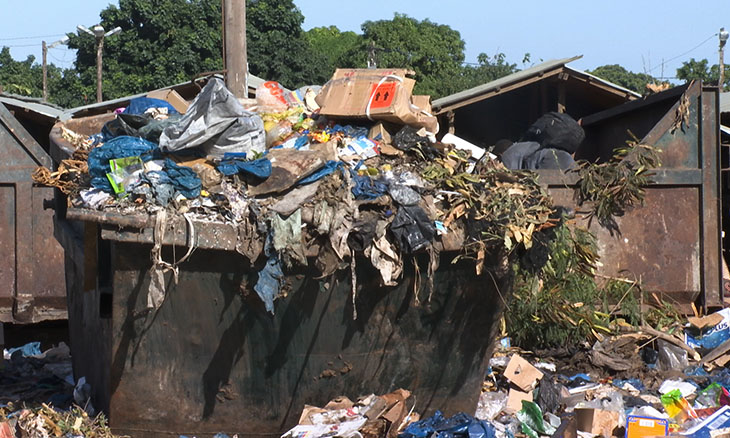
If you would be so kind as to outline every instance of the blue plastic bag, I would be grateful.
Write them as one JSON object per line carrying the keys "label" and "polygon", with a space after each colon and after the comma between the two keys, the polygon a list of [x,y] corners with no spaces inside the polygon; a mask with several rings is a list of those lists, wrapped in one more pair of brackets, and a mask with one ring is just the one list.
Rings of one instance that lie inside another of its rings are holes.
{"label": "blue plastic bag", "polygon": [[271,175],[272,167],[270,160],[266,158],[261,158],[253,161],[247,161],[239,159],[230,159],[222,161],[217,167],[220,172],[227,176],[236,174],[241,172],[255,176],[260,179],[266,179]]}
{"label": "blue plastic bag", "polygon": [[145,97],[139,97],[131,100],[123,112],[123,113],[136,115],[143,114],[150,108],[159,108],[163,107],[168,109],[168,114],[178,114],[178,111],[167,101],[160,99]]}
{"label": "blue plastic bag", "polygon": [[183,166],[179,166],[174,162],[168,158],[165,161],[165,166],[164,171],[170,179],[172,184],[176,190],[188,199],[197,198],[200,194],[202,186],[201,180],[193,169]]}
{"label": "blue plastic bag", "polygon": [[437,410],[433,416],[410,424],[403,432],[399,434],[399,438],[424,438],[428,437],[441,438],[495,438],[495,429],[491,424],[483,420],[479,420],[465,413],[458,413],[449,418],[445,418],[441,412]]}
{"label": "blue plastic bag", "polygon": [[91,184],[94,188],[98,188],[114,195],[114,191],[106,175],[110,170],[109,161],[113,159],[136,156],[140,156],[143,161],[148,161],[156,157],[159,150],[157,145],[141,138],[125,136],[119,136],[90,151],[88,159],[88,163],[89,173],[91,177]]}

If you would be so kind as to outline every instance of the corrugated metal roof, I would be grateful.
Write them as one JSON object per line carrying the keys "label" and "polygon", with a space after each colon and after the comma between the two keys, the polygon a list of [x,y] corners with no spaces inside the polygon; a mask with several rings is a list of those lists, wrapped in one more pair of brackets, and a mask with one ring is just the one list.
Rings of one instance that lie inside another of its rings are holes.
{"label": "corrugated metal roof", "polygon": [[569,70],[578,74],[583,75],[590,77],[592,81],[599,82],[605,85],[628,94],[632,95],[637,98],[643,97],[641,94],[623,87],[612,82],[606,80],[584,71],[573,68],[569,66],[565,65],[564,67]]}
{"label": "corrugated metal roof", "polygon": [[[138,97],[145,97],[149,92],[145,92],[129,96],[81,106],[64,111],[60,116],[60,120],[64,122],[74,117],[76,114],[95,109],[107,107],[121,107],[126,105],[131,100]],[[248,88],[256,88],[266,80],[249,73],[248,78]],[[172,89],[190,84],[190,81],[186,81],[181,83],[161,88],[160,90],[165,90]],[[222,79],[224,78],[220,75],[213,75]],[[153,92],[157,90],[149,90]],[[199,79],[203,80],[204,78]]]}
{"label": "corrugated metal roof", "polygon": [[24,109],[52,119],[56,119],[63,113],[63,109],[59,107],[43,101],[42,99],[16,95],[8,93],[0,93],[0,103],[10,106]]}
{"label": "corrugated metal roof", "polygon": [[548,61],[495,80],[488,83],[447,96],[436,100],[432,102],[432,106],[435,111],[441,108],[494,90],[529,78],[540,74],[546,71],[552,70],[563,66],[568,63],[581,58],[582,55],[572,57]]}

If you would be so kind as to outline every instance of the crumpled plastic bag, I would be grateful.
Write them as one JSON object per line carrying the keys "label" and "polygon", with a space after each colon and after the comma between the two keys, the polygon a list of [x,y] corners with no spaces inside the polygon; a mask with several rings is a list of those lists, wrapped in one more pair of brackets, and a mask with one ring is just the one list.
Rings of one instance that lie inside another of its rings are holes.
{"label": "crumpled plastic bag", "polygon": [[225,156],[223,161],[216,167],[221,173],[227,176],[233,175],[241,172],[252,175],[260,179],[266,179],[271,175],[272,169],[271,161],[266,158],[262,158],[250,161],[247,161],[239,159],[225,159]]}
{"label": "crumpled plastic bag", "polygon": [[258,279],[254,287],[254,289],[264,303],[267,311],[274,315],[274,301],[279,294],[281,289],[284,276],[281,266],[281,261],[277,252],[273,246],[273,233],[270,233],[267,237],[264,249],[264,253],[268,258],[266,264],[258,274]]}
{"label": "crumpled plastic bag", "polygon": [[399,208],[391,225],[391,231],[396,238],[397,243],[403,252],[410,254],[415,252],[427,246],[433,239],[436,233],[435,227],[433,223],[426,213],[421,207],[415,205],[413,206],[403,206]]}
{"label": "crumpled plastic bag", "polygon": [[522,432],[530,438],[538,438],[538,433],[544,435],[551,435],[557,430],[551,425],[544,421],[542,412],[539,406],[533,402],[522,400],[522,409],[518,411],[517,416],[521,423]]}
{"label": "crumpled plastic bag", "polygon": [[428,437],[435,438],[495,438],[495,431],[494,426],[483,420],[479,420],[465,413],[458,413],[449,418],[445,418],[441,411],[437,410],[431,417],[412,423],[406,427],[404,431],[399,434],[399,438],[424,438]]}
{"label": "crumpled plastic bag", "polygon": [[148,110],[152,108],[166,108],[169,114],[178,114],[178,111],[167,101],[161,99],[146,97],[138,97],[131,100],[126,108],[124,109],[123,114],[127,114],[138,115],[143,114]]}
{"label": "crumpled plastic bag", "polygon": [[114,194],[114,191],[106,175],[111,169],[108,162],[113,159],[136,156],[140,156],[143,161],[148,161],[154,157],[154,151],[158,150],[157,145],[141,138],[126,136],[120,136],[108,141],[102,145],[91,150],[87,161],[90,175],[92,187],[101,189],[108,193]]}
{"label": "crumpled plastic bag", "polygon": [[225,86],[221,79],[213,77],[193,101],[184,115],[179,122],[164,129],[160,138],[160,146],[164,152],[175,152],[192,148],[200,148],[205,154],[222,157],[226,152],[246,152],[253,151],[261,153],[265,151],[265,134],[263,122],[259,115],[245,110],[236,98]]}

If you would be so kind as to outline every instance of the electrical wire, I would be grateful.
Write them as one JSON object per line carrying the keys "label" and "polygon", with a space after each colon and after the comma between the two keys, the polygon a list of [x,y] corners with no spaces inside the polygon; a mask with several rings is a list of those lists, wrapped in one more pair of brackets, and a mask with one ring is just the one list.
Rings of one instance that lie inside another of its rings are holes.
{"label": "electrical wire", "polygon": [[33,43],[35,44],[30,44],[12,45],[8,45],[0,44],[0,46],[5,47],[13,48],[28,47],[36,47],[41,43]]}
{"label": "electrical wire", "polygon": [[0,41],[12,41],[28,39],[34,39],[47,38],[59,36],[63,36],[66,34],[53,34],[51,35],[41,35],[37,36],[19,37],[0,37]]}
{"label": "electrical wire", "polygon": [[691,49],[681,54],[671,58],[667,60],[663,60],[660,64],[648,70],[646,73],[650,73],[660,67],[662,67],[668,63],[684,56],[690,53],[703,45],[711,39],[719,35],[719,33],[714,33],[706,39]]}

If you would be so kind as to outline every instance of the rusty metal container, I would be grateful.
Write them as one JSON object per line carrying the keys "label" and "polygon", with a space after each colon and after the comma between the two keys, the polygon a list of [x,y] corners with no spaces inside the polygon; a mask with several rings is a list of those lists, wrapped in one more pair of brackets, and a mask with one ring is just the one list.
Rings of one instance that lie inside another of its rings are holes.
{"label": "rusty metal container", "polygon": [[33,323],[45,320],[66,319],[66,292],[63,280],[64,272],[64,250],[53,237],[53,212],[44,208],[54,199],[54,191],[50,188],[34,186],[30,176],[37,166],[51,166],[51,160],[48,154],[4,105],[0,103],[0,149],[3,159],[0,163],[0,223],[0,285],[0,323]]}
{"label": "rusty metal container", "polygon": [[[397,287],[380,287],[378,274],[365,259],[357,264],[358,289],[354,319],[349,269],[322,280],[306,269],[287,276],[286,296],[275,301],[275,315],[268,314],[251,287],[257,275],[246,259],[235,251],[237,228],[223,224],[194,222],[197,249],[179,268],[177,284],[169,277],[165,301],[156,314],[146,310],[154,221],[147,215],[134,216],[69,209],[58,216],[57,233],[69,253],[67,273],[71,346],[76,377],[86,376],[94,391],[93,404],[108,413],[113,431],[137,437],[190,435],[208,436],[221,432],[243,436],[277,436],[296,424],[304,404],[322,405],[339,394],[352,398],[371,393],[385,393],[401,387],[414,391],[417,412],[428,414],[436,410],[474,412],[511,284],[511,275],[476,276],[473,261],[451,262],[456,253],[442,253],[440,267],[433,276],[434,289],[429,300],[424,276],[407,260],[403,279]],[[168,226],[162,254],[166,261],[182,256],[191,231],[179,217]],[[59,157],[69,150],[54,128],[51,137]],[[93,120],[77,121],[76,131],[97,129]],[[422,274],[426,272],[427,259],[419,261]]]}
{"label": "rusty metal container", "polygon": [[[693,303],[706,308],[723,307],[722,285],[720,166],[718,92],[715,87],[703,87],[699,81],[615,107],[582,119],[587,138],[577,156],[591,161],[610,159],[614,150],[633,138],[661,150],[661,168],[654,170],[653,184],[646,188],[645,206],[633,209],[617,220],[619,231],[613,233],[594,222],[590,228],[597,236],[602,264],[598,271],[601,276],[639,282],[643,289],[691,314]],[[572,198],[577,176],[556,171],[537,171],[541,182],[547,185],[557,205],[568,205],[580,210]]]}

